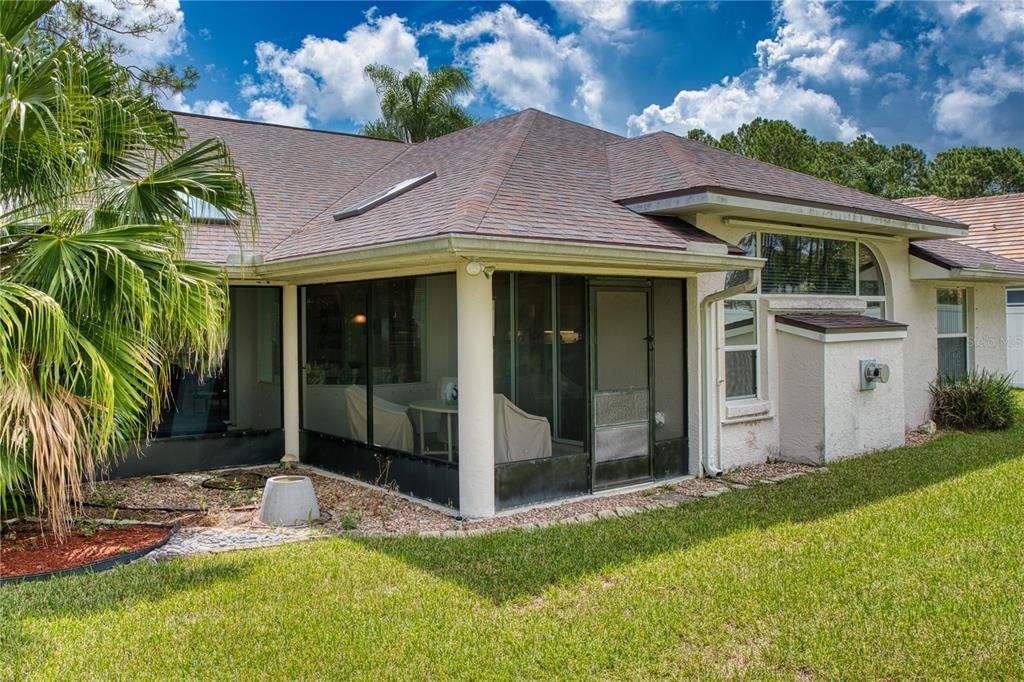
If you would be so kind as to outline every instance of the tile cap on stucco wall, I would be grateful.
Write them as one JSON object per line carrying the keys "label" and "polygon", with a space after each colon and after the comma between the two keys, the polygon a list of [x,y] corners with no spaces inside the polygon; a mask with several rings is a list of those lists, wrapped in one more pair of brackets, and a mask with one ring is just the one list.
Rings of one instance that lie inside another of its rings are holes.
{"label": "tile cap on stucco wall", "polygon": [[863,313],[866,309],[866,303],[858,298],[819,296],[782,295],[762,295],[762,299],[766,301],[769,313],[800,312],[826,313],[830,312],[849,313]]}

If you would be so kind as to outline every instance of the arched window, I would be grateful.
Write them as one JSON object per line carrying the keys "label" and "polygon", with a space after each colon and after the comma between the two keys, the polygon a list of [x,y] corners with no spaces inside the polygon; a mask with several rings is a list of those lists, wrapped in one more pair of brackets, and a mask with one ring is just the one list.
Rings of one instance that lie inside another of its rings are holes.
{"label": "arched window", "polygon": [[[726,398],[732,400],[755,398],[759,396],[759,316],[761,294],[813,296],[857,296],[866,302],[865,315],[881,319],[887,318],[885,281],[881,264],[870,247],[857,239],[834,239],[803,234],[752,232],[743,236],[737,243],[750,256],[759,256],[766,259],[759,287],[756,291],[730,298],[724,302],[725,324]],[[746,271],[732,271],[726,274],[726,287],[738,285],[746,280]]]}
{"label": "arched window", "polygon": [[879,262],[870,248],[862,242],[859,246],[858,283],[858,293],[867,303],[866,315],[880,319],[886,319],[886,293],[883,272]]}

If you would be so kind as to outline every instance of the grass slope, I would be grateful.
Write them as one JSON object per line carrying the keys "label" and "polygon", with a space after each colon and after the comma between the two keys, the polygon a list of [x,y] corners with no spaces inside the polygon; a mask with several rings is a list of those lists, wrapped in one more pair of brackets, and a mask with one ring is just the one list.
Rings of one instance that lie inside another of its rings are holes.
{"label": "grass slope", "polygon": [[416,538],[365,540],[340,539],[119,569],[115,572],[0,588],[0,676],[11,679],[354,678],[394,679],[739,677],[758,678],[1021,678],[1024,672],[1024,429],[997,434],[948,434],[918,448],[882,452],[831,466],[831,472],[758,487],[674,509],[588,525],[451,540]]}

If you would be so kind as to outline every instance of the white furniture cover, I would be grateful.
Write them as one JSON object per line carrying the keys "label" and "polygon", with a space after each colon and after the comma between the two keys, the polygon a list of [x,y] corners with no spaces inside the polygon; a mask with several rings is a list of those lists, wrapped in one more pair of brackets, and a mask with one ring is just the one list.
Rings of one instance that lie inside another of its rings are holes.
{"label": "white furniture cover", "polygon": [[550,457],[552,453],[551,430],[548,420],[544,417],[529,414],[518,407],[502,394],[494,394],[495,445],[495,460],[496,464]]}
{"label": "white furniture cover", "polygon": [[[374,423],[374,439],[376,445],[406,452],[414,452],[413,426],[405,406],[390,402],[378,397],[374,397]],[[359,386],[348,386],[345,392],[346,416],[354,439],[367,442],[367,397],[366,388]]]}

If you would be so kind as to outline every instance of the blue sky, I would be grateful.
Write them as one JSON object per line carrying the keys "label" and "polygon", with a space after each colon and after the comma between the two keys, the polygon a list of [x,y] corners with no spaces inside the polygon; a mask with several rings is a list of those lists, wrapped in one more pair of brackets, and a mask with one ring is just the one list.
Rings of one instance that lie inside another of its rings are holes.
{"label": "blue sky", "polygon": [[[483,120],[530,106],[623,134],[637,134],[662,129],[680,133],[697,126],[719,135],[756,116],[787,119],[822,138],[847,140],[864,132],[887,144],[910,141],[931,153],[956,144],[1024,145],[1024,0],[1007,3],[958,1],[938,3],[861,2],[827,3],[809,1],[685,3],[597,0],[545,3],[432,3],[232,2],[157,0],[176,20],[162,37],[131,45],[129,58],[139,62],[162,60],[197,68],[202,74],[198,89],[165,102],[175,109],[352,132],[377,114],[375,94],[360,72],[367,62],[380,61],[406,71],[453,63],[468,69],[477,90],[465,106]],[[112,0],[89,0],[103,6]]]}

